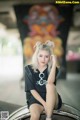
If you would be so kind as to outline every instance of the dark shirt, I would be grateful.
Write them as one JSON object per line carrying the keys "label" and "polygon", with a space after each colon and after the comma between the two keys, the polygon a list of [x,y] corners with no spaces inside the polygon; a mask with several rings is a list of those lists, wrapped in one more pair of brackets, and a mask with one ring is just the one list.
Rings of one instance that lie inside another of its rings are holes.
{"label": "dark shirt", "polygon": [[[46,93],[46,84],[48,77],[48,68],[46,68],[41,74],[40,72],[37,68],[36,73],[34,70],[31,65],[27,65],[25,68],[25,92],[27,92],[27,97],[29,97],[31,95],[30,90],[34,90],[34,89],[39,93]],[[54,84],[56,85],[56,79],[58,71],[57,67],[56,70],[55,80]]]}

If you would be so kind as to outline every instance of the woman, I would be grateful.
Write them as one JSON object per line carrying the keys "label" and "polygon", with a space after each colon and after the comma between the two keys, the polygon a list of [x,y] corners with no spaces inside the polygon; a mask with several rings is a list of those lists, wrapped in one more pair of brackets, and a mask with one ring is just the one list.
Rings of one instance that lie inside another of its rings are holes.
{"label": "woman", "polygon": [[32,64],[25,67],[25,89],[27,97],[27,102],[29,110],[30,110],[31,116],[30,120],[39,120],[41,112],[42,113],[44,109],[46,113],[46,120],[52,120],[51,117],[52,117],[52,113],[54,109],[60,109],[61,105],[62,105],[62,101],[60,95],[57,93],[56,88],[56,78],[58,71],[57,65],[57,61],[55,55],[52,55],[53,45],[54,47],[53,42],[49,41],[47,41],[47,42],[43,44],[44,43],[37,42],[35,46],[35,48],[36,48],[32,58]]}

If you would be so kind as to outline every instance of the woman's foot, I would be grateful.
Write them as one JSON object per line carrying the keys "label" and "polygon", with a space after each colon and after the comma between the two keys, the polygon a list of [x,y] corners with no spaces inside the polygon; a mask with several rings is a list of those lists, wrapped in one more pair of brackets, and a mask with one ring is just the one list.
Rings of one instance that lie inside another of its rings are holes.
{"label": "woman's foot", "polygon": [[46,120],[52,120],[52,118],[50,117],[46,117]]}

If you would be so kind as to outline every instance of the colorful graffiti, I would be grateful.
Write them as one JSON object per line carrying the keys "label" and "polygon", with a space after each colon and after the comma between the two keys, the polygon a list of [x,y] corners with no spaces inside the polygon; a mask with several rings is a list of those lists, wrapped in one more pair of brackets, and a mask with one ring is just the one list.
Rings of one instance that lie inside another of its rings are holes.
{"label": "colorful graffiti", "polygon": [[61,57],[63,55],[62,40],[59,36],[58,38],[59,33],[60,35],[60,31],[58,31],[58,28],[60,24],[64,21],[64,18],[63,17],[59,15],[59,11],[58,10],[55,6],[51,5],[34,5],[30,8],[29,13],[29,14],[25,16],[23,20],[25,24],[26,25],[28,26],[30,31],[24,40],[24,56],[28,58],[30,58],[32,55],[34,50],[33,47],[37,41],[46,42],[48,40],[50,40],[54,42],[55,46],[53,50],[53,52],[56,56],[57,54],[57,57]]}

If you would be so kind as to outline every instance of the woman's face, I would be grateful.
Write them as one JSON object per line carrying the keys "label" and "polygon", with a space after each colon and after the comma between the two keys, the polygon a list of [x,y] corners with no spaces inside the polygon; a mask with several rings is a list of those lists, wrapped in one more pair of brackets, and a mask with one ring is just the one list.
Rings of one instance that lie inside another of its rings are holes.
{"label": "woman's face", "polygon": [[48,63],[50,59],[50,55],[48,51],[44,50],[40,50],[37,57],[38,62],[39,66],[46,66]]}

